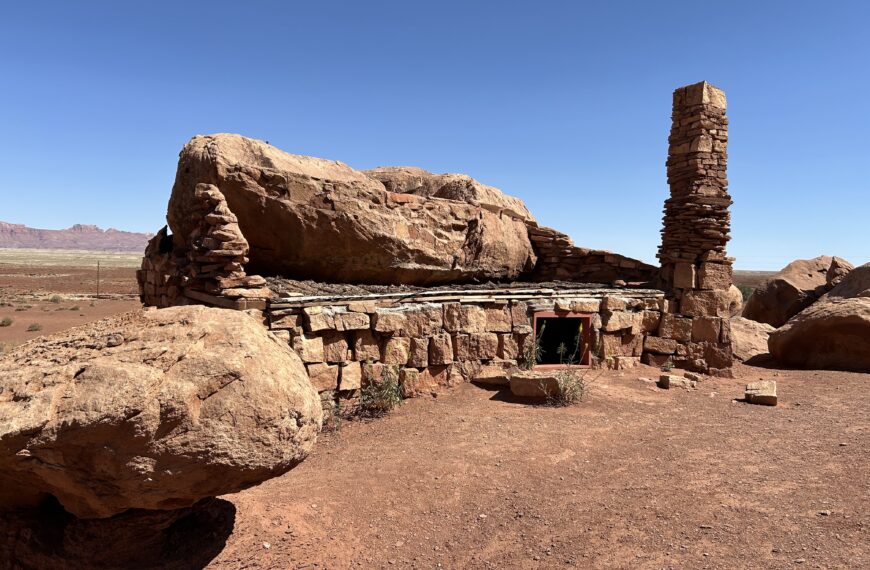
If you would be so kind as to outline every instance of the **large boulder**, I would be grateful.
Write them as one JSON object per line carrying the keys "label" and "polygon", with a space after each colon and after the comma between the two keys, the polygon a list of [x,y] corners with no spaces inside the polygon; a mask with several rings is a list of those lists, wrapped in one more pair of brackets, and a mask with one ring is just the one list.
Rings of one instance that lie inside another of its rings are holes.
{"label": "large boulder", "polygon": [[0,508],[32,507],[53,495],[70,513],[82,518],[106,518],[129,509],[174,509],[188,507],[203,498],[236,492],[286,472],[304,459],[312,448],[321,425],[321,406],[299,357],[254,319],[242,312],[198,306],[187,306],[127,313],[24,344],[0,361]]}
{"label": "large boulder", "polygon": [[196,184],[213,184],[221,191],[249,246],[247,272],[333,282],[431,284],[489,279],[514,279],[534,266],[535,258],[525,222],[527,212],[521,202],[466,178],[425,187],[433,191],[419,189],[403,181],[390,184],[400,192],[389,192],[379,178],[391,179],[383,170],[370,176],[337,161],[288,154],[262,141],[229,134],[194,136],[181,152],[167,215],[177,248],[189,248],[196,237]]}
{"label": "large boulder", "polygon": [[774,327],[767,324],[740,317],[734,317],[730,319],[731,326],[732,352],[735,358],[741,361],[746,361],[756,356],[768,353],[768,340],[770,333],[774,331]]}
{"label": "large boulder", "polygon": [[464,174],[434,174],[416,167],[380,167],[375,169],[363,171],[366,175],[383,183],[387,190],[393,192],[411,194],[428,198],[432,197],[441,198],[477,205],[496,213],[509,213],[515,217],[534,222],[534,218],[521,199],[504,194],[497,188],[483,184]]}
{"label": "large boulder", "polygon": [[821,256],[809,260],[796,260],[789,264],[778,273],[761,284],[744,305],[742,316],[752,320],[769,324],[777,329],[792,317],[817,300],[834,286],[852,267],[840,258]]}
{"label": "large boulder", "polygon": [[821,368],[870,372],[870,263],[854,269],[833,289],[821,299],[795,316],[790,321],[769,336],[769,352],[778,362],[800,368]]}

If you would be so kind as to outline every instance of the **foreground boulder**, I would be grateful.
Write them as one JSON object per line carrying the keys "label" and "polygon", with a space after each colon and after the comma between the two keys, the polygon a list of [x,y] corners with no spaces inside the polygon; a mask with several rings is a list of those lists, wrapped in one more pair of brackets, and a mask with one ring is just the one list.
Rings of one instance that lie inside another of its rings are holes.
{"label": "foreground boulder", "polygon": [[770,333],[774,331],[774,327],[767,324],[740,317],[734,317],[730,320],[731,328],[732,350],[734,357],[741,361],[746,361],[756,356],[768,353],[768,340]]}
{"label": "foreground boulder", "polygon": [[782,327],[771,333],[768,344],[771,355],[780,363],[800,368],[816,368],[858,371],[870,371],[870,263],[852,270],[837,286],[821,299],[797,315]]}
{"label": "foreground boulder", "polygon": [[742,316],[749,319],[768,324],[776,328],[780,327],[792,317],[817,300],[847,274],[851,267],[844,259],[827,256],[821,256],[807,260],[796,260],[789,264],[778,273],[760,285],[744,305]]}
{"label": "foreground boulder", "polygon": [[[337,161],[288,154],[266,143],[237,135],[220,134],[194,137],[181,152],[167,215],[177,249],[195,248],[199,232],[199,202],[196,196],[197,185],[213,185],[225,197],[229,212],[224,215],[236,223],[248,245],[247,274],[276,275],[333,282],[431,284],[488,279],[515,279],[534,266],[535,258],[525,222],[531,217],[520,201],[465,177],[434,181],[435,175],[414,174],[420,183],[410,182],[406,171],[377,170],[370,176]],[[382,179],[397,191],[388,191]]]}
{"label": "foreground boulder", "polygon": [[245,313],[199,306],[187,306],[127,313],[24,344],[0,361],[0,508],[33,507],[53,495],[68,512],[82,518],[103,518],[131,509],[174,509],[188,507],[203,498],[236,492],[288,471],[308,455],[321,425],[321,406],[299,357]]}

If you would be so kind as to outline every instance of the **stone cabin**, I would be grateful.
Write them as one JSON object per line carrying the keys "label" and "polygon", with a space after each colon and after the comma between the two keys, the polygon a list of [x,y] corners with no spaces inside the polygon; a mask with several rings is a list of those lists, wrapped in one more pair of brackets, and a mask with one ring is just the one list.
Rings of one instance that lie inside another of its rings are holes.
{"label": "stone cabin", "polygon": [[406,397],[465,381],[501,383],[520,367],[630,367],[639,362],[659,366],[671,361],[677,367],[712,374],[728,374],[732,363],[729,304],[733,260],[726,255],[730,226],[726,171],[727,123],[725,93],[704,81],[674,91],[667,174],[671,194],[665,202],[659,268],[614,253],[576,247],[567,235],[539,225],[521,201],[463,175],[435,175],[416,168],[390,167],[361,172],[339,162],[287,154],[263,142],[227,134],[194,137],[182,150],[167,217],[172,234],[164,227],[148,245],[138,277],[143,304],[158,307],[195,303],[249,311],[297,351],[318,390],[352,398],[366,382],[377,380],[388,366],[396,371]]}

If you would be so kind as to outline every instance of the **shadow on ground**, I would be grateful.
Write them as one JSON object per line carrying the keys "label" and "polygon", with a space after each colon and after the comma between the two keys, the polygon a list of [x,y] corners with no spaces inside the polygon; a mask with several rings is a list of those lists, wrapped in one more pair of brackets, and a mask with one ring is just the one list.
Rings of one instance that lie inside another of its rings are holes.
{"label": "shadow on ground", "polygon": [[134,510],[106,519],[80,520],[71,515],[54,501],[38,511],[0,514],[0,568],[23,569],[152,569],[202,569],[222,551],[234,527],[236,508],[230,501],[214,498],[204,500],[190,508],[171,511],[150,511]]}

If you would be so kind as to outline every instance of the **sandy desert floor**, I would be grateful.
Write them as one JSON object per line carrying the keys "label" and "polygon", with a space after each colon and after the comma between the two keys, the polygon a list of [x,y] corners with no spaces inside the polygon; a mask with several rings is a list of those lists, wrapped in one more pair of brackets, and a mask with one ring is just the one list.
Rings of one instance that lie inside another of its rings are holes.
{"label": "sandy desert floor", "polygon": [[[649,367],[595,375],[586,401],[574,407],[552,408],[518,402],[498,392],[466,384],[433,398],[409,399],[387,418],[344,422],[338,432],[323,433],[312,455],[293,471],[247,491],[209,502],[154,542],[129,533],[112,542],[103,530],[86,527],[58,542],[69,519],[55,515],[27,522],[0,518],[0,567],[36,568],[22,549],[34,549],[54,562],[53,551],[99,552],[118,547],[135,554],[125,568],[297,569],[412,568],[870,568],[870,375],[824,371],[789,371],[739,365],[734,379],[708,379],[695,390],[662,390],[638,378],[656,378],[658,371]],[[7,343],[27,341],[26,323],[41,322],[44,334],[138,306],[132,267],[103,271],[101,289],[112,298],[94,299],[95,271],[89,267],[0,265],[0,317],[11,316],[16,322],[0,331]],[[777,380],[781,405],[772,409],[739,402],[746,382],[761,378]]]}
{"label": "sandy desert floor", "polygon": [[[41,335],[49,334],[111,315],[140,307],[135,272],[141,260],[141,255],[61,251],[0,249],[0,324],[4,324],[4,318],[12,322],[0,327],[0,353],[11,347]],[[100,261],[99,282],[99,296],[97,282],[97,261]]]}

